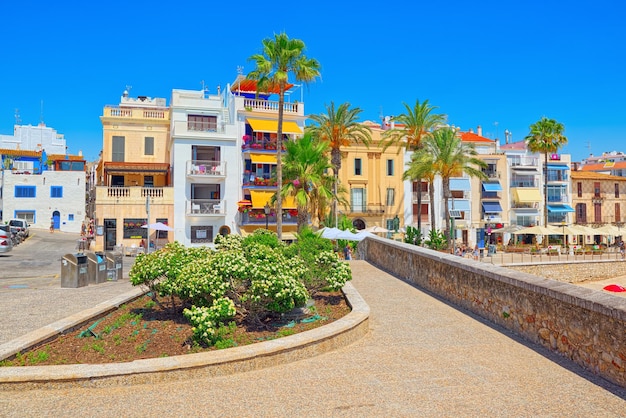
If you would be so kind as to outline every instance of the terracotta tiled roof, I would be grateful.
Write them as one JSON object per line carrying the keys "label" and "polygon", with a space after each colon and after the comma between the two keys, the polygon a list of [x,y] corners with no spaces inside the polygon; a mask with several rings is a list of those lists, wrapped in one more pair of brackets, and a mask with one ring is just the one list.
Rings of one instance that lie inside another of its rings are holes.
{"label": "terracotta tiled roof", "polygon": [[[257,93],[257,80],[252,80],[246,79],[246,77],[242,75],[239,75],[231,87],[231,92],[238,92]],[[279,94],[279,86],[272,86],[268,91],[259,93],[268,93]],[[285,86],[285,90],[288,91],[294,85],[289,83]]]}
{"label": "terracotta tiled roof", "polygon": [[606,162],[590,164],[583,165],[581,169],[583,171],[603,171],[617,169],[626,169],[626,161],[619,161],[617,162]]}
{"label": "terracotta tiled roof", "polygon": [[55,161],[65,160],[78,161],[85,161],[83,156],[75,155],[67,155],[67,159],[65,154],[48,154],[47,156],[48,160]]}
{"label": "terracotta tiled roof", "polygon": [[511,143],[502,145],[500,147],[501,150],[523,150],[527,149],[527,145],[525,141],[519,141]]}
{"label": "terracotta tiled roof", "polygon": [[461,132],[460,134],[462,142],[484,143],[488,143],[493,144],[495,141],[482,136],[477,135],[476,133],[470,132]]}
{"label": "terracotta tiled roof", "polygon": [[40,157],[42,152],[38,151],[23,150],[9,149],[0,149],[0,155],[22,156],[29,157]]}
{"label": "terracotta tiled roof", "polygon": [[617,176],[601,173],[590,171],[571,171],[571,180],[607,180],[622,181],[626,181],[626,177]]}

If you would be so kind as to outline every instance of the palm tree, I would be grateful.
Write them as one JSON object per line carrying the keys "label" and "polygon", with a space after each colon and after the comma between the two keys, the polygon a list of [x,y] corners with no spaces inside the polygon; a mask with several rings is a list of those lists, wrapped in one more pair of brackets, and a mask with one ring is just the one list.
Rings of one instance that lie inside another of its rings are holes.
{"label": "palm tree", "polygon": [[444,201],[445,225],[445,233],[448,238],[448,244],[450,244],[450,216],[448,204],[451,195],[450,188],[450,178],[466,173],[471,177],[477,177],[482,180],[486,180],[488,176],[480,169],[488,167],[486,163],[480,159],[476,157],[477,153],[473,145],[468,143],[462,142],[460,137],[456,135],[456,129],[446,127],[434,131],[432,135],[425,140],[422,147],[416,152],[421,155],[415,158],[419,161],[426,161],[431,165],[433,172],[442,177],[442,189]]}
{"label": "palm tree", "polygon": [[[385,132],[384,136],[386,140],[383,144],[383,150],[386,150],[389,146],[394,145],[398,146],[398,152],[402,148],[408,151],[415,151],[420,149],[423,140],[431,136],[433,131],[440,125],[444,123],[446,119],[446,115],[434,113],[437,107],[431,106],[427,100],[420,103],[418,99],[412,109],[408,104],[404,103],[406,112],[393,118],[394,122],[398,127]],[[418,230],[421,234],[421,193],[422,183],[421,178],[416,178],[419,184],[419,191],[417,196],[418,214]]]}
{"label": "palm tree", "polygon": [[[553,119],[549,119],[545,116],[530,126],[530,132],[525,138],[528,149],[532,152],[544,153],[544,226],[548,227],[548,221],[547,174],[548,154],[555,153],[563,146],[567,143],[567,139],[564,135],[564,125]],[[547,240],[544,240],[544,246],[547,246]]]}
{"label": "palm tree", "polygon": [[315,197],[320,196],[329,199],[332,195],[332,191],[324,186],[325,173],[331,166],[325,155],[328,149],[328,143],[317,140],[310,133],[306,133],[301,139],[286,142],[286,152],[284,166],[284,183],[280,191],[281,196],[293,196],[298,208],[298,233],[308,224],[308,218],[312,208]]}
{"label": "palm tree", "polygon": [[326,113],[315,115],[311,115],[310,119],[314,121],[317,125],[312,125],[306,128],[321,140],[329,143],[331,152],[331,162],[333,169],[335,180],[334,186],[333,213],[335,227],[337,224],[337,197],[338,177],[341,166],[341,147],[361,143],[367,146],[371,143],[371,128],[358,122],[358,117],[362,110],[358,107],[350,109],[350,104],[346,102],[340,105],[335,109],[334,102],[331,101],[330,105],[326,105]]}
{"label": "palm tree", "polygon": [[[282,165],[281,161],[282,145],[282,132],[285,94],[290,74],[299,82],[308,83],[320,75],[320,65],[318,61],[304,55],[305,45],[303,41],[298,39],[291,39],[284,33],[275,34],[273,39],[268,37],[262,41],[263,45],[262,53],[253,55],[248,59],[255,62],[256,68],[246,76],[249,79],[257,81],[257,92],[268,91],[277,86],[279,92],[277,134],[277,167],[276,171],[278,191],[282,189]],[[278,239],[282,239],[282,196],[278,192],[276,203],[276,223]]]}
{"label": "palm tree", "polygon": [[[429,186],[429,202],[430,210],[429,210],[432,228],[434,228],[435,224],[434,197],[434,187],[433,187],[435,175],[434,162],[431,154],[426,153],[414,152],[411,157],[411,161],[407,163],[407,169],[403,175],[403,180],[419,181],[426,180]],[[420,207],[419,217],[421,218],[421,209]],[[421,190],[417,193],[421,194]],[[418,198],[418,202],[422,199]]]}

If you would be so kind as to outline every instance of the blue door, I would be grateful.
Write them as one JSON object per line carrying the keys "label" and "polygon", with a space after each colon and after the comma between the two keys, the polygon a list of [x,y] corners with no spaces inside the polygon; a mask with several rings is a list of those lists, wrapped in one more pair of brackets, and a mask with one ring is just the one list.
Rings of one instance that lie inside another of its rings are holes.
{"label": "blue door", "polygon": [[54,210],[52,218],[53,216],[54,229],[60,229],[60,213],[59,211],[55,211]]}

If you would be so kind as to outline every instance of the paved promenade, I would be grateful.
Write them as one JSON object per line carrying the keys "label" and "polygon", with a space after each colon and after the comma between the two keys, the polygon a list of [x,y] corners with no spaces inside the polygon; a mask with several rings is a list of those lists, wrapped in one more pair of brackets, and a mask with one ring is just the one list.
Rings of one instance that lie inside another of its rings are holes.
{"label": "paved promenade", "polygon": [[[557,417],[570,416],[616,417],[626,415],[626,391],[595,377],[539,347],[525,343],[508,333],[451,306],[377,269],[364,261],[352,261],[354,285],[371,307],[370,333],[363,339],[347,347],[309,359],[256,371],[207,379],[194,379],[118,388],[37,390],[0,393],[0,416],[120,416],[131,417],[156,416],[170,417],[187,416],[268,416],[350,416],[429,417],[458,416]],[[68,292],[67,297],[81,298],[80,292]],[[58,299],[51,299],[50,304],[59,303]],[[0,323],[7,321],[2,314]]]}

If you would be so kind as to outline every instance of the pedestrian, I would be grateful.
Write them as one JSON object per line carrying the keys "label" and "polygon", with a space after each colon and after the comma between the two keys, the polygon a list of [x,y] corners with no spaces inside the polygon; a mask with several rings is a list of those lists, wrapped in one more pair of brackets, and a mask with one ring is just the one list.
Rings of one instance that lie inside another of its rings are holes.
{"label": "pedestrian", "polygon": [[478,245],[475,245],[473,252],[473,256],[474,260],[478,260],[479,254],[479,252]]}
{"label": "pedestrian", "polygon": [[347,243],[343,250],[344,252],[344,259],[347,260],[351,260],[351,249],[349,245]]}
{"label": "pedestrian", "polygon": [[54,217],[51,217],[50,229],[50,233],[53,233],[54,231]]}
{"label": "pedestrian", "polygon": [[625,245],[623,239],[621,242],[620,240],[619,247],[622,260],[625,256]]}

